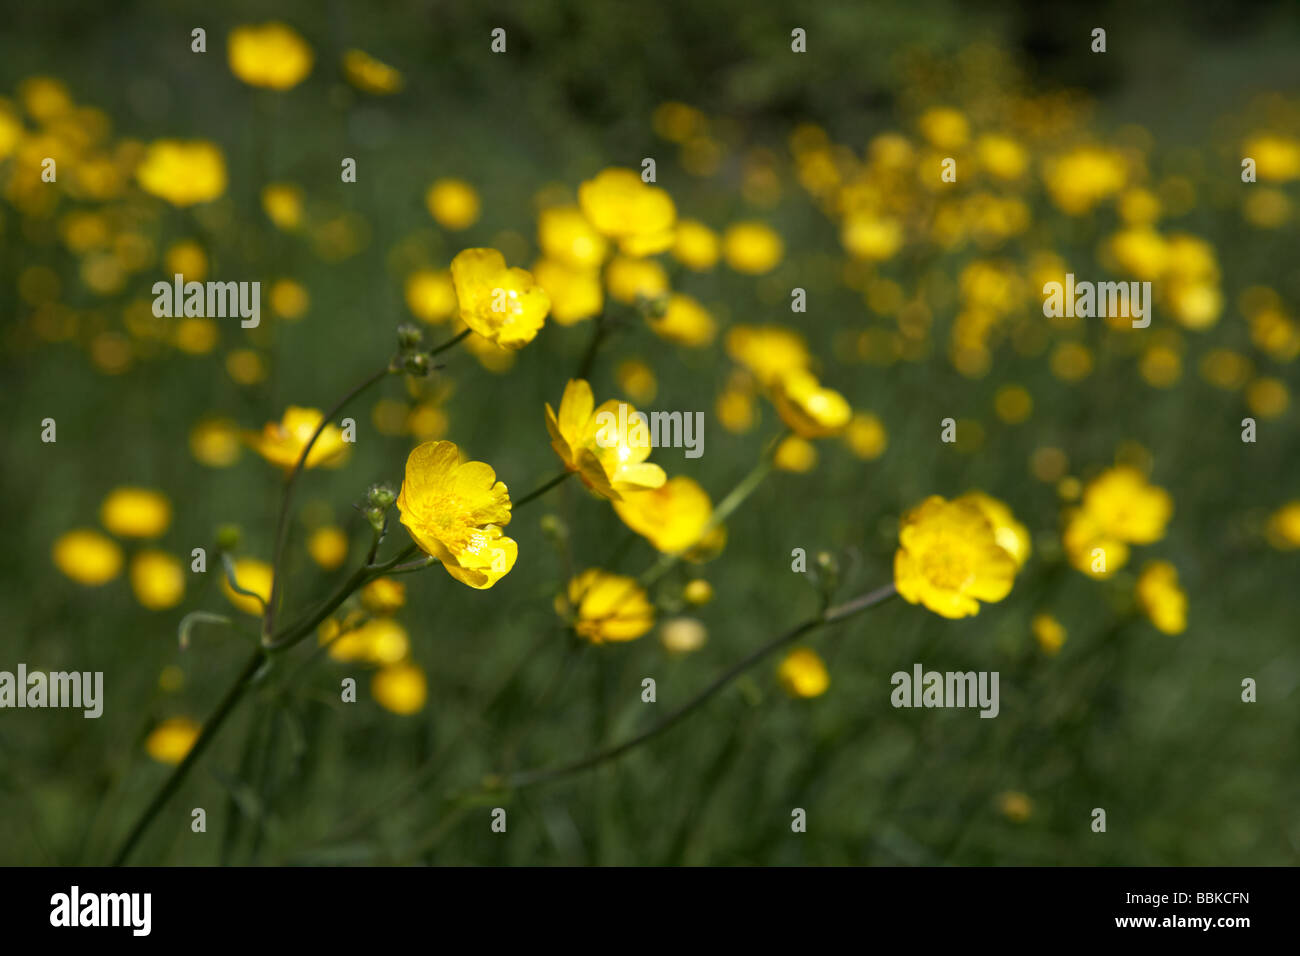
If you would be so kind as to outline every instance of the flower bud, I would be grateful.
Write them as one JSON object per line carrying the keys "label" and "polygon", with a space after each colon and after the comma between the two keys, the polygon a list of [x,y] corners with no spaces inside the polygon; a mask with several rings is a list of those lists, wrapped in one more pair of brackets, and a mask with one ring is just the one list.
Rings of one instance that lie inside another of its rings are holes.
{"label": "flower bud", "polygon": [[397,335],[400,348],[404,350],[417,348],[423,343],[423,333],[419,326],[409,322],[404,322],[397,327]]}

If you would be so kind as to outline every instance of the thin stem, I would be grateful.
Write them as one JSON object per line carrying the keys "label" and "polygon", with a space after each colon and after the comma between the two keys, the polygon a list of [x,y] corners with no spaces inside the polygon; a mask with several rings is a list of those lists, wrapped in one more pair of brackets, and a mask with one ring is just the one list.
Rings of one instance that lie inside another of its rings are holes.
{"label": "thin stem", "polygon": [[539,497],[568,478],[573,472],[566,470],[524,496],[512,502],[512,510],[518,508]]}
{"label": "thin stem", "polygon": [[174,793],[192,766],[204,752],[240,699],[265,660],[266,654],[260,647],[254,652],[222,699],[217,708],[204,724],[197,739],[182,761],[175,767],[138,819],[111,864],[115,866],[124,864],[153,819]]}
{"label": "thin stem", "polygon": [[609,325],[603,313],[595,318],[595,326],[592,337],[582,359],[575,379],[587,379],[589,376],[600,348],[608,333]]}
{"label": "thin stem", "polygon": [[273,633],[278,597],[283,588],[281,582],[281,565],[286,544],[292,499],[297,480],[316,441],[337,414],[356,397],[395,370],[391,362],[349,391],[327,412],[323,415],[318,426],[302,450],[296,463],[286,477],[279,510],[272,565],[271,592],[266,607],[263,626],[263,637],[268,637]]}
{"label": "thin stem", "polygon": [[469,336],[473,330],[468,327],[451,339],[434,348],[428,353],[430,357],[435,356],[451,348]]}

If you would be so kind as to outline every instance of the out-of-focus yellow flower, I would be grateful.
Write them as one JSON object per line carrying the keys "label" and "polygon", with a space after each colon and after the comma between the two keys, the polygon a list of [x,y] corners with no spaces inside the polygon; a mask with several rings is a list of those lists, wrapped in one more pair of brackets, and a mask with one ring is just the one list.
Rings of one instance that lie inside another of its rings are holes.
{"label": "out-of-focus yellow flower", "polygon": [[406,304],[414,316],[427,323],[437,324],[445,321],[457,313],[458,305],[455,287],[449,270],[420,269],[410,274],[405,281],[404,292]]}
{"label": "out-of-focus yellow flower", "polygon": [[304,200],[302,188],[290,183],[270,183],[263,187],[260,196],[262,207],[265,213],[275,226],[284,231],[292,231],[298,228],[303,222]]}
{"label": "out-of-focus yellow flower", "polygon": [[204,355],[213,351],[219,340],[219,330],[214,320],[200,317],[185,317],[176,322],[173,332],[173,342],[178,349],[190,355]]}
{"label": "out-of-focus yellow flower", "polygon": [[360,598],[363,606],[374,615],[390,615],[405,605],[406,587],[404,583],[391,577],[381,577],[370,582],[361,589]]}
{"label": "out-of-focus yellow flower", "polygon": [[32,76],[24,79],[17,90],[24,108],[31,117],[43,123],[48,123],[70,113],[74,107],[74,102],[65,84],[56,78],[48,76]]}
{"label": "out-of-focus yellow flower", "polygon": [[672,654],[685,654],[699,650],[707,641],[707,627],[697,619],[688,617],[676,617],[663,622],[660,628],[660,640],[665,649]]}
{"label": "out-of-focus yellow flower", "polygon": [[241,385],[252,385],[264,381],[268,374],[268,369],[265,361],[259,353],[251,349],[236,349],[227,354],[225,363],[227,372],[233,381]]}
{"label": "out-of-focus yellow flower", "polygon": [[498,347],[517,350],[532,340],[540,330],[550,309],[550,301],[546,292],[526,270],[506,267],[503,255],[495,249],[471,248],[458,253],[451,265],[451,273],[458,301],[460,318],[473,330]]}
{"label": "out-of-focus yellow flower", "polygon": [[657,392],[657,380],[651,367],[638,359],[627,359],[620,363],[616,370],[616,379],[619,386],[628,397],[638,403],[645,403],[653,400]]}
{"label": "out-of-focus yellow flower", "polygon": [[270,600],[273,572],[270,563],[250,558],[241,558],[233,561],[233,575],[240,589],[252,594],[244,594],[237,592],[231,587],[226,575],[222,573],[220,580],[221,589],[229,601],[239,610],[251,615],[260,616],[265,612],[265,604]]}
{"label": "out-of-focus yellow flower", "polygon": [[807,369],[811,361],[804,339],[795,331],[777,325],[759,326],[738,325],[730,329],[726,337],[726,349],[731,358],[748,368],[763,386],[772,386],[790,371]]}
{"label": "out-of-focus yellow flower", "polygon": [[150,144],[136,172],[137,181],[145,191],[165,200],[173,205],[183,207],[216,199],[226,190],[227,178],[223,155],[216,145],[207,141],[158,140]]}
{"label": "out-of-focus yellow flower", "polygon": [[1026,821],[1032,816],[1033,804],[1029,797],[1020,791],[1008,791],[999,795],[998,802],[999,809],[1006,818],[1016,823],[1022,823]]}
{"label": "out-of-focus yellow flower", "polygon": [[682,553],[701,543],[712,517],[713,509],[709,496],[697,482],[687,476],[678,476],[651,490],[625,493],[621,500],[614,500],[614,507],[619,516],[629,528],[643,536],[659,551],[671,554]]}
{"label": "out-of-focus yellow flower", "polygon": [[965,116],[957,109],[946,107],[936,107],[928,110],[919,117],[918,125],[923,137],[938,149],[958,149],[966,144],[969,138],[969,124]]}
{"label": "out-of-focus yellow flower", "polygon": [[[317,409],[289,406],[279,422],[268,422],[261,432],[244,432],[244,441],[267,461],[287,471],[294,467],[317,428],[321,425],[323,413]],[[307,457],[303,467],[310,468],[321,466],[332,468],[341,466],[347,458],[349,448],[339,427],[331,423],[326,424]]]}
{"label": "out-of-focus yellow flower", "polygon": [[1076,569],[1096,579],[1106,579],[1126,565],[1129,555],[1129,548],[1125,541],[1106,531],[1099,521],[1082,508],[1072,508],[1065,513],[1065,526],[1062,536],[1062,545],[1068,559]]}
{"label": "out-of-focus yellow flower", "polygon": [[885,427],[878,417],[870,413],[858,412],[853,415],[843,434],[842,438],[856,457],[865,460],[875,460],[884,454],[888,444],[888,437]]}
{"label": "out-of-focus yellow flower", "polygon": [[1289,393],[1284,382],[1275,378],[1257,378],[1249,383],[1246,388],[1245,395],[1248,406],[1253,413],[1263,418],[1274,418],[1284,414],[1289,404]]}
{"label": "out-of-focus yellow flower", "polygon": [[1168,388],[1177,383],[1182,373],[1181,355],[1175,350],[1165,345],[1153,345],[1144,351],[1139,363],[1139,371],[1145,381],[1153,387]]}
{"label": "out-of-focus yellow flower", "polygon": [[1181,634],[1187,627],[1187,597],[1179,585],[1177,571],[1173,565],[1166,561],[1152,561],[1145,565],[1137,581],[1136,590],[1137,602],[1156,628],[1167,635]]}
{"label": "out-of-focus yellow flower", "polygon": [[427,679],[423,670],[412,662],[403,662],[384,667],[375,673],[371,681],[371,693],[377,703],[386,710],[399,715],[406,716],[418,713],[424,708],[427,698]]}
{"label": "out-of-focus yellow flower", "polygon": [[292,321],[300,319],[307,311],[310,306],[310,295],[303,284],[291,279],[279,279],[272,284],[269,293],[269,300],[272,312],[277,316]]}
{"label": "out-of-focus yellow flower", "polygon": [[1008,136],[997,134],[985,134],[979,138],[976,144],[976,151],[980,167],[993,176],[1004,181],[1015,181],[1021,179],[1028,165],[1028,154],[1020,144]]}
{"label": "out-of-focus yellow flower", "polygon": [[852,407],[839,392],[822,386],[810,372],[800,369],[786,372],[773,387],[773,401],[783,421],[802,438],[815,438],[833,436],[844,430],[852,416]]}
{"label": "out-of-focus yellow flower", "polygon": [[856,213],[846,218],[841,228],[841,241],[846,251],[856,258],[871,261],[882,261],[892,258],[902,246],[904,237],[902,225],[898,220],[866,213]]}
{"label": "out-of-focus yellow flower", "polygon": [[344,75],[348,82],[361,91],[375,95],[389,95],[398,92],[403,88],[404,80],[400,71],[359,49],[348,49],[342,57],[342,67]]}
{"label": "out-of-focus yellow flower", "polygon": [[430,403],[422,403],[411,408],[407,417],[406,428],[412,436],[422,441],[439,438],[446,433],[448,426],[448,418],[444,410]]}
{"label": "out-of-focus yellow flower", "polygon": [[608,243],[604,236],[594,228],[578,206],[567,205],[548,207],[540,213],[538,221],[538,237],[540,247],[546,258],[555,260],[573,269],[588,272],[599,267],[604,261],[608,253]]}
{"label": "out-of-focus yellow flower", "polygon": [[610,573],[594,568],[582,572],[569,582],[566,593],[557,595],[554,602],[556,612],[561,618],[571,621],[574,629],[579,636],[595,644],[629,641],[642,636],[654,625],[654,609],[645,592],[633,578]]}
{"label": "out-of-focus yellow flower", "polygon": [[1166,242],[1155,230],[1148,227],[1134,227],[1117,232],[1109,241],[1109,250],[1119,265],[1138,280],[1154,280],[1159,278],[1165,270],[1168,257],[1168,248]]}
{"label": "out-of-focus yellow flower", "polygon": [[207,466],[220,468],[232,466],[240,457],[242,446],[239,427],[233,420],[216,418],[201,421],[190,431],[189,444],[191,452],[197,461]]}
{"label": "out-of-focus yellow flower", "polygon": [[151,731],[146,740],[145,747],[147,753],[155,761],[169,765],[179,764],[187,755],[200,735],[201,729],[200,725],[190,717],[172,717],[161,722]]}
{"label": "out-of-focus yellow flower", "polygon": [[327,525],[315,529],[308,538],[307,543],[308,552],[313,561],[324,570],[332,570],[341,566],[347,556],[349,544],[348,538],[342,529],[334,525]]}
{"label": "out-of-focus yellow flower", "polygon": [[131,561],[129,576],[133,592],[141,605],[149,610],[162,610],[173,607],[183,599],[185,591],[185,573],[181,562],[171,554],[156,549],[147,549],[136,554]]}
{"label": "out-of-focus yellow flower", "polygon": [[818,456],[815,446],[809,441],[796,435],[790,435],[780,442],[773,456],[773,465],[780,470],[796,473],[805,473],[811,471],[816,465]]}
{"label": "out-of-focus yellow flower", "polygon": [[171,245],[164,254],[164,265],[168,275],[180,274],[188,281],[204,281],[208,271],[208,259],[201,245],[193,240],[182,240]]}
{"label": "out-of-focus yellow flower", "polygon": [[684,219],[678,222],[672,249],[672,256],[684,266],[695,271],[708,271],[715,267],[721,253],[721,241],[717,233],[701,222],[691,219]]}
{"label": "out-of-focus yellow flower", "polygon": [[1080,342],[1061,342],[1053,351],[1049,363],[1052,373],[1064,382],[1078,382],[1091,374],[1093,367],[1092,352]]}
{"label": "out-of-focus yellow flower", "polygon": [[687,347],[703,347],[711,344],[716,335],[717,327],[713,317],[697,300],[685,294],[674,293],[669,296],[666,310],[661,317],[647,319],[650,325],[657,335],[673,343]]}
{"label": "out-of-focus yellow flower", "polygon": [[715,404],[715,413],[723,427],[732,433],[741,434],[753,428],[758,418],[758,412],[755,395],[752,389],[730,383],[719,395]]}
{"label": "out-of-focus yellow flower", "polygon": [[969,502],[979,508],[993,529],[996,542],[1012,557],[1018,570],[1024,565],[1031,553],[1031,539],[1027,528],[1015,518],[1010,508],[1004,503],[980,491],[971,491],[954,500],[958,503]]}
{"label": "out-of-focus yellow flower", "polygon": [[581,184],[578,191],[579,204],[584,214],[597,231],[618,242],[621,250],[632,257],[650,255],[668,249],[674,240],[675,206],[668,192],[644,182],[636,172],[621,168],[608,168]]}
{"label": "out-of-focus yellow flower", "polygon": [[1286,503],[1270,516],[1267,526],[1267,533],[1270,543],[1279,550],[1294,550],[1300,547],[1300,499]]}
{"label": "out-of-focus yellow flower", "polygon": [[1008,384],[999,388],[994,397],[994,405],[995,411],[1000,419],[1009,424],[1019,424],[1028,419],[1032,413],[1033,403],[1032,398],[1027,390],[1023,386],[1012,384]]}
{"label": "out-of-focus yellow flower", "polygon": [[1257,177],[1262,180],[1269,181],[1285,182],[1300,178],[1300,140],[1272,133],[1261,133],[1253,136],[1243,144],[1241,155],[1255,159]]}
{"label": "out-of-focus yellow flower", "polygon": [[1128,465],[1120,465],[1107,470],[1089,483],[1083,492],[1082,507],[1099,526],[1103,535],[1134,544],[1149,544],[1162,538],[1173,510],[1173,500],[1165,489],[1152,485],[1140,470]]}
{"label": "out-of-focus yellow flower", "polygon": [[725,231],[722,241],[723,256],[729,267],[738,272],[751,275],[760,275],[769,272],[779,264],[784,254],[784,244],[780,236],[770,226],[758,221],[746,221],[732,224]]}
{"label": "out-of-focus yellow flower", "polygon": [[1276,229],[1286,224],[1291,217],[1291,203],[1286,194],[1279,189],[1261,187],[1250,191],[1243,201],[1243,215],[1251,225],[1266,229]]}
{"label": "out-of-focus yellow flower", "polygon": [[100,513],[101,522],[108,531],[121,537],[155,538],[163,534],[170,525],[172,514],[171,503],[161,492],[145,488],[124,486],[115,489],[108,494],[102,503]]}
{"label": "out-of-focus yellow flower", "polygon": [[706,604],[712,600],[714,593],[713,587],[706,579],[696,578],[687,583],[683,591],[683,597],[689,603],[697,606]]}
{"label": "out-of-focus yellow flower", "polygon": [[701,111],[686,104],[674,101],[667,101],[656,107],[652,116],[652,127],[658,136],[675,143],[682,144],[701,135],[707,130],[708,120]]}
{"label": "out-of-focus yellow flower", "polygon": [[497,480],[494,470],[484,462],[462,461],[458,447],[450,441],[435,441],[419,445],[408,456],[403,484],[397,502],[401,521],[419,547],[438,560],[451,576],[474,589],[489,589],[512,569],[518,556],[518,545],[501,530],[511,519],[511,504],[506,484]]}
{"label": "out-of-focus yellow flower", "polygon": [[1063,646],[1068,636],[1065,627],[1054,617],[1045,613],[1041,613],[1034,616],[1031,622],[1031,630],[1035,639],[1044,653],[1050,656],[1055,656]]}
{"label": "out-of-focus yellow flower", "polygon": [[1127,170],[1123,157],[1118,151],[1089,146],[1077,148],[1047,163],[1044,172],[1044,180],[1051,198],[1060,209],[1069,215],[1075,216],[1087,213],[1098,203],[1120,192],[1127,181]]}
{"label": "out-of-focus yellow flower", "polygon": [[76,529],[60,536],[54,543],[52,550],[53,562],[64,575],[81,584],[89,586],[99,586],[115,578],[121,571],[123,560],[121,548],[112,540],[99,532],[88,529]]}
{"label": "out-of-focus yellow flower", "polygon": [[1252,364],[1250,359],[1238,352],[1229,349],[1217,348],[1208,351],[1202,358],[1199,368],[1200,374],[1210,384],[1225,390],[1235,390],[1243,387],[1252,373]]}
{"label": "out-of-focus yellow flower", "polygon": [[1146,189],[1134,187],[1128,189],[1121,195],[1118,205],[1118,210],[1123,221],[1131,226],[1139,227],[1152,225],[1160,218],[1161,206],[1159,198],[1153,193]]}
{"label": "out-of-focus yellow flower", "polygon": [[567,326],[600,314],[604,304],[604,294],[598,269],[578,269],[554,259],[541,259],[534,264],[533,273],[537,282],[546,291],[551,303],[551,315],[558,324]]}
{"label": "out-of-focus yellow flower", "polygon": [[269,22],[261,25],[245,25],[233,29],[228,38],[228,63],[235,76],[249,85],[278,90],[287,90],[297,85],[310,73],[314,60],[313,51],[301,35],[284,23]]}
{"label": "out-of-focus yellow flower", "polygon": [[426,205],[432,217],[445,228],[455,231],[464,230],[477,222],[480,214],[480,201],[477,191],[468,183],[458,178],[442,178],[432,184],[425,196]]}
{"label": "out-of-focus yellow flower", "polygon": [[796,698],[813,698],[825,693],[829,686],[830,681],[829,674],[822,659],[813,650],[806,648],[797,648],[790,651],[779,664],[777,672],[780,684],[787,693]]}
{"label": "out-of-focus yellow flower", "polygon": [[903,516],[894,568],[895,584],[900,595],[911,604],[922,604],[935,613],[948,618],[959,618],[978,614],[981,602],[999,602],[1010,592],[1017,569],[1015,559],[998,542],[995,529],[982,509],[969,499],[948,501],[938,495],[930,497]]}
{"label": "out-of-focus yellow flower", "polygon": [[[546,421],[553,448],[568,470],[576,472],[587,487],[606,498],[617,502],[624,494],[661,487],[667,478],[661,467],[646,461],[651,451],[649,430],[635,417],[636,411],[632,406],[610,399],[596,409],[590,384],[580,378],[567,383],[558,414],[546,403]],[[627,422],[626,432],[618,435],[610,431],[611,416],[614,423]],[[626,405],[626,412],[621,414],[620,405]]]}
{"label": "out-of-focus yellow flower", "polygon": [[408,633],[399,622],[389,617],[369,618],[365,611],[354,609],[340,618],[328,618],[318,630],[318,642],[333,660],[345,662],[363,662],[378,665],[396,664],[409,656],[410,645]]}
{"label": "out-of-focus yellow flower", "polygon": [[655,298],[666,293],[669,287],[669,279],[663,267],[655,260],[615,256],[606,267],[605,280],[608,291],[615,300],[630,305],[636,303],[639,298]]}

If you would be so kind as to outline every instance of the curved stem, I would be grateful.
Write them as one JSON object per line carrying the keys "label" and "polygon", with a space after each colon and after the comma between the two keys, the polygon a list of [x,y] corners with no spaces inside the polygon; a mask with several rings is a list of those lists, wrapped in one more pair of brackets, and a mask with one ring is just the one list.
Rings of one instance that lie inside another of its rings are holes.
{"label": "curved stem", "polygon": [[367,389],[394,371],[391,361],[383,369],[367,378],[348,392],[327,412],[323,415],[319,424],[300,454],[296,463],[286,477],[279,510],[272,563],[271,593],[267,602],[263,626],[263,637],[269,637],[273,632],[278,598],[283,589],[281,583],[281,564],[286,543],[291,505],[296,482],[314,445],[325,428],[346,405]]}
{"label": "curved stem", "polygon": [[573,472],[567,470],[547,481],[542,485],[512,503],[512,510],[520,507],[539,497],[568,478]]}
{"label": "curved stem", "polygon": [[469,336],[473,330],[468,327],[451,339],[434,348],[428,353],[430,357],[435,356],[451,348]]}
{"label": "curved stem", "polygon": [[582,359],[575,378],[584,380],[588,378],[600,348],[608,333],[608,321],[602,313],[594,319],[595,325],[592,337]]}
{"label": "curved stem", "polygon": [[504,776],[496,789],[516,789],[573,775],[614,760],[670,729],[751,667],[781,647],[816,629],[845,619],[883,602],[896,593],[895,585],[891,583],[850,601],[827,610],[768,641],[721,674],[694,697],[647,730],[619,744],[599,750],[582,758],[555,767],[524,771]]}

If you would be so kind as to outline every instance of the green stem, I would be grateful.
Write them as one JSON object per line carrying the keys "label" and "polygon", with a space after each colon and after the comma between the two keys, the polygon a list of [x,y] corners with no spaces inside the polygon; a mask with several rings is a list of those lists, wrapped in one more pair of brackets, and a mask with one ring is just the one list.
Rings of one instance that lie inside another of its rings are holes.
{"label": "green stem", "polygon": [[434,348],[428,353],[430,357],[435,356],[451,348],[469,336],[474,331],[468,327],[451,339]]}
{"label": "green stem", "polygon": [[512,503],[512,510],[520,507],[539,497],[568,478],[573,472],[567,470],[547,481],[542,485]]}

